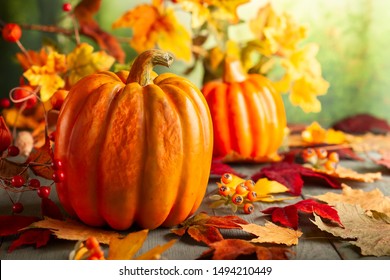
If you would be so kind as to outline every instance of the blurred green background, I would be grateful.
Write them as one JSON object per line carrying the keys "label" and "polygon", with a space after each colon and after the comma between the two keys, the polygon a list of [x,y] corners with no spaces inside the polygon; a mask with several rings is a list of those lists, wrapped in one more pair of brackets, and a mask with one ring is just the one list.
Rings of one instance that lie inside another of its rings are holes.
{"label": "blurred green background", "polygon": [[[344,117],[359,113],[370,113],[376,116],[390,121],[390,55],[389,51],[390,41],[390,25],[386,23],[390,17],[390,1],[384,0],[273,0],[274,5],[279,9],[291,13],[299,23],[306,24],[309,28],[309,36],[306,41],[319,44],[320,50],[317,57],[321,64],[324,78],[331,84],[327,95],[319,97],[322,104],[322,112],[305,114],[299,107],[294,107],[289,103],[287,94],[284,96],[289,123],[309,123],[315,120],[326,126]],[[69,19],[65,18],[61,8],[64,2],[70,2],[75,6],[78,1],[34,0],[0,0],[0,19],[5,22],[13,22],[31,24],[59,24],[65,27],[71,27]],[[22,74],[22,70],[15,60],[15,53],[19,51],[16,45],[0,40],[0,96],[4,97],[8,95],[9,90],[18,84],[19,78]],[[148,4],[152,1],[114,0],[103,0],[101,9],[96,18],[99,22],[103,29],[120,36],[130,36],[132,31],[123,29],[111,30],[111,24],[127,10],[143,2]],[[43,41],[58,44],[67,52],[75,46],[73,41],[61,35],[25,30],[21,41],[27,49],[39,50]],[[188,78],[201,87],[202,68],[198,67]],[[170,70],[180,74],[188,66],[178,60]],[[134,51],[124,42],[123,47],[127,54],[127,62],[134,58]],[[184,23],[188,23],[185,13],[178,11],[178,15]],[[256,6],[264,0],[252,0]]]}

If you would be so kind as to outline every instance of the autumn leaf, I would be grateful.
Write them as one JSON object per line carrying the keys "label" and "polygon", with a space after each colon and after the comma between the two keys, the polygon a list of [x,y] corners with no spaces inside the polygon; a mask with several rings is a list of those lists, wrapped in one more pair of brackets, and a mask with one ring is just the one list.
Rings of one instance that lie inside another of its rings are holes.
{"label": "autumn leaf", "polygon": [[381,153],[381,157],[380,159],[372,160],[377,164],[382,165],[390,169],[390,151],[386,151],[388,152],[383,152]]}
{"label": "autumn leaf", "polygon": [[61,74],[64,74],[67,69],[66,62],[66,58],[64,54],[60,54],[53,50],[50,50],[45,64],[41,66],[36,65],[32,65],[28,70],[23,73],[23,76],[29,81],[30,85],[35,86],[40,86],[40,97],[43,102],[47,102],[56,90],[65,86],[65,81],[62,79]]}
{"label": "autumn leaf", "polygon": [[16,249],[24,245],[35,245],[36,249],[42,247],[46,245],[50,239],[51,233],[51,231],[46,229],[28,229],[30,230],[23,231],[17,239],[13,241],[8,249],[8,253],[10,253]]}
{"label": "autumn leaf", "polygon": [[332,206],[326,204],[320,203],[314,200],[310,199],[306,199],[298,202],[294,204],[283,207],[271,207],[261,211],[266,214],[270,214],[273,222],[278,222],[284,226],[289,227],[296,229],[298,228],[298,211],[306,213],[315,213],[323,218],[325,218],[335,222],[341,224],[341,222],[337,212]]}
{"label": "autumn leaf", "polygon": [[333,128],[347,133],[356,134],[364,134],[369,132],[374,133],[386,134],[390,132],[390,124],[384,119],[379,118],[369,114],[355,114],[357,115],[350,116],[340,120],[333,124]]}
{"label": "autumn leaf", "polygon": [[313,179],[319,179],[319,183],[324,184],[333,188],[341,188],[341,184],[329,175],[323,173],[317,172],[311,169],[295,163],[282,162],[278,162],[264,167],[258,172],[252,175],[252,180],[256,181],[264,177],[270,180],[276,181],[288,188],[290,193],[294,195],[300,195],[304,184],[304,180],[307,181]]}
{"label": "autumn leaf", "polygon": [[122,238],[112,238],[109,243],[109,250],[108,259],[115,260],[128,260],[133,258],[133,257],[141,248],[148,235],[148,230],[144,230],[132,233],[131,233]]}
{"label": "autumn leaf", "polygon": [[281,160],[281,158],[277,153],[268,155],[264,157],[259,157],[243,156],[236,152],[237,151],[233,151],[226,155],[222,158],[222,162],[229,163],[235,163],[233,162],[240,163],[256,163],[273,162],[277,162]]}
{"label": "autumn leaf", "polygon": [[52,150],[50,145],[50,141],[47,135],[46,136],[45,145],[39,148],[35,148],[31,153],[27,159],[25,163],[30,164],[30,168],[33,172],[35,175],[40,176],[44,178],[52,180],[54,171],[51,166],[52,158]]}
{"label": "autumn leaf", "polygon": [[226,260],[245,259],[272,260],[287,260],[288,258],[287,254],[292,252],[286,248],[280,247],[265,247],[254,244],[245,240],[237,239],[225,239],[220,241],[215,242],[209,245],[210,249],[202,253],[200,259]]}
{"label": "autumn leaf", "polygon": [[241,228],[239,224],[247,224],[247,222],[237,216],[210,216],[203,212],[202,212],[188,219],[179,225],[179,227],[170,230],[177,235],[182,236],[187,233],[194,239],[199,242],[202,242],[206,244],[210,244],[214,242],[219,241],[224,239],[219,229],[239,229]]}
{"label": "autumn leaf", "polygon": [[236,171],[236,170],[229,165],[225,163],[224,163],[219,159],[213,159],[212,162],[211,166],[211,170],[210,175],[214,175],[221,176],[226,173],[230,173],[231,174],[242,177],[245,177],[245,175]]}
{"label": "autumn leaf", "polygon": [[317,172],[326,174],[335,178],[345,179],[368,183],[373,182],[380,179],[381,177],[381,172],[369,173],[359,173],[351,169],[338,165],[335,170],[317,169],[313,169]]}
{"label": "autumn leaf", "polygon": [[258,237],[249,241],[256,243],[269,243],[284,244],[289,246],[298,244],[298,240],[302,233],[302,232],[298,230],[294,230],[287,228],[278,226],[270,222],[266,222],[264,226],[253,224],[241,225],[242,229],[246,232],[256,235]]}
{"label": "autumn leaf", "polygon": [[41,201],[41,208],[42,216],[44,217],[48,217],[53,219],[62,220],[64,219],[63,215],[60,209],[51,199],[47,198],[42,198]]}
{"label": "autumn leaf", "polygon": [[102,71],[109,70],[115,60],[114,58],[103,51],[93,52],[93,47],[86,43],[81,43],[70,53],[67,56],[67,61],[69,74],[69,78],[68,76],[70,86],[74,85],[77,81],[86,76],[97,72]]}
{"label": "autumn leaf", "polygon": [[311,145],[316,144],[339,144],[346,143],[347,138],[346,137],[346,136],[343,132],[334,130],[333,128],[327,129],[323,128],[318,122],[312,122],[301,134],[301,136],[304,142],[311,144]]}
{"label": "autumn leaf", "polygon": [[385,256],[390,255],[390,242],[389,238],[390,234],[390,218],[386,214],[375,211],[367,211],[357,205],[353,205],[339,202],[335,204],[335,208],[339,214],[343,227],[340,227],[333,224],[330,225],[323,222],[319,216],[315,215],[315,219],[311,221],[322,230],[344,239],[354,239],[350,243],[359,247],[360,247],[362,255]]}
{"label": "autumn leaf", "polygon": [[56,236],[61,239],[72,240],[84,240],[91,236],[95,236],[100,243],[109,244],[111,239],[123,236],[117,232],[104,230],[87,226],[78,222],[74,220],[69,219],[63,220],[58,220],[46,217],[45,219],[31,224],[28,228],[39,228],[50,229],[52,233]]}
{"label": "autumn leaf", "polygon": [[145,4],[139,5],[123,14],[118,20],[113,23],[113,28],[122,28],[124,27],[131,28],[133,32],[132,38],[130,40],[130,45],[139,53],[152,48],[158,47],[174,54],[178,59],[182,59],[188,62],[191,58],[191,39],[190,35],[184,26],[179,23],[175,16],[173,9],[165,7],[163,1],[153,1],[153,4]]}
{"label": "autumn leaf", "polygon": [[366,134],[359,136],[354,137],[350,144],[350,145],[356,153],[357,152],[361,152],[365,153],[371,151],[383,153],[384,152],[390,152],[390,134],[382,135],[378,135],[370,133],[366,133]]}
{"label": "autumn leaf", "polygon": [[257,181],[255,185],[254,190],[257,194],[257,196],[256,201],[271,202],[280,201],[288,199],[292,199],[292,197],[282,198],[277,198],[271,195],[271,194],[275,194],[282,193],[289,191],[287,187],[276,181],[273,181],[266,178],[262,178]]}
{"label": "autumn leaf", "polygon": [[316,199],[327,203],[334,206],[339,202],[347,203],[351,204],[358,205],[365,210],[374,210],[378,212],[381,212],[390,216],[390,197],[386,196],[378,189],[374,189],[370,191],[366,192],[360,189],[353,189],[344,183],[342,186],[342,194],[333,193],[329,192],[322,195],[314,196],[312,197]]}
{"label": "autumn leaf", "polygon": [[26,180],[28,177],[28,172],[24,172],[26,168],[25,167],[24,165],[8,160],[5,158],[0,158],[0,177],[3,178],[8,178],[9,180],[16,174],[21,174],[22,177]]}
{"label": "autumn leaf", "polygon": [[13,235],[19,233],[19,229],[20,230],[26,227],[39,220],[39,218],[37,217],[30,216],[12,215],[6,216],[8,215],[4,215],[0,216],[0,236],[6,236]]}
{"label": "autumn leaf", "polygon": [[96,41],[100,48],[107,51],[120,63],[124,63],[125,57],[125,53],[122,48],[116,37],[109,33],[105,31],[100,27],[98,22],[94,19],[94,15],[97,14],[100,8],[101,0],[81,0],[77,5],[74,10],[74,14],[76,18],[80,28],[80,33],[91,38]]}

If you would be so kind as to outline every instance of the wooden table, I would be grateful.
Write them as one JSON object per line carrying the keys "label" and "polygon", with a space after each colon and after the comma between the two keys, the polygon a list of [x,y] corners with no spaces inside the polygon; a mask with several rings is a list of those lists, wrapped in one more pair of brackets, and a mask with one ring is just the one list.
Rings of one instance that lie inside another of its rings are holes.
{"label": "wooden table", "polygon": [[[389,260],[390,256],[377,258],[370,256],[361,256],[359,248],[319,230],[316,226],[309,221],[310,215],[305,214],[300,220],[300,229],[303,233],[298,245],[290,247],[294,254],[289,258],[300,260],[334,260],[379,259]],[[75,245],[75,241],[68,241],[53,238],[45,247],[36,249],[32,246],[25,246],[10,253],[6,252],[14,238],[6,237],[1,240],[0,259],[20,260],[29,259],[64,260],[68,259],[68,255]],[[371,162],[343,161],[342,165],[360,172],[382,172],[382,179],[373,183],[347,182],[352,187],[368,191],[377,188],[381,190],[386,196],[390,196],[390,171]],[[189,236],[184,236],[162,255],[162,259],[181,260],[197,259],[209,247],[194,241]],[[149,232],[148,238],[139,253],[144,252],[158,245],[164,244],[171,239],[179,237],[170,233],[170,229],[161,228]],[[39,200],[35,193],[24,193],[21,200],[25,205],[24,215],[40,215]],[[302,197],[287,202],[292,204],[311,195],[317,195],[332,192],[340,193],[341,191],[322,186],[304,184]],[[238,171],[249,176],[259,170],[262,165],[239,164],[232,166]],[[232,215],[230,208],[210,209],[207,205],[206,198],[198,211],[205,211],[210,214],[219,215]],[[2,189],[0,195],[0,215],[9,215],[10,201]],[[249,215],[237,214],[249,222],[263,225],[267,218],[257,212]],[[224,238],[242,237],[242,231],[236,230],[223,230]],[[281,203],[258,203],[257,209],[263,209],[273,206],[287,206],[286,202]],[[211,176],[208,187],[208,193],[216,188],[216,179]],[[58,203],[54,190],[49,198]]]}

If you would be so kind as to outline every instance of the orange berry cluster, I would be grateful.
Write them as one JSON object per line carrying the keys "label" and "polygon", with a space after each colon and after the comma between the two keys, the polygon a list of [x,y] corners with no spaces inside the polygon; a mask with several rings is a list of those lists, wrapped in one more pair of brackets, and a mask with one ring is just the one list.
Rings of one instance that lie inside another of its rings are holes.
{"label": "orange berry cluster", "polygon": [[231,186],[230,184],[233,180],[233,175],[229,173],[225,173],[221,178],[221,182],[218,185],[218,191],[221,200],[224,200],[226,205],[230,204],[234,206],[233,208],[242,208],[245,214],[251,214],[254,210],[254,206],[252,203],[257,199],[257,193],[254,191],[255,183],[253,180],[247,180],[242,182],[235,186]]}
{"label": "orange berry cluster", "polygon": [[77,260],[103,260],[105,259],[104,254],[97,239],[92,236],[87,238],[84,242],[80,241],[76,244],[75,249],[71,252],[70,259]]}
{"label": "orange berry cluster", "polygon": [[302,155],[304,162],[309,164],[313,167],[319,169],[323,169],[327,170],[332,171],[336,169],[339,162],[339,156],[337,152],[332,152],[328,153],[327,149],[321,148],[306,148],[302,153]]}

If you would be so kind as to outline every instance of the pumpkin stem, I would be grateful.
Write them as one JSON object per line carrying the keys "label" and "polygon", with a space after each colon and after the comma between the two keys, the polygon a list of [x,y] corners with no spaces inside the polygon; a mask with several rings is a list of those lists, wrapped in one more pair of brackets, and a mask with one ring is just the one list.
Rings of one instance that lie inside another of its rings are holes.
{"label": "pumpkin stem", "polygon": [[237,82],[242,82],[246,80],[247,79],[247,75],[244,70],[240,60],[235,58],[230,57],[226,57],[224,61],[224,65],[223,76],[222,78],[224,82],[228,83]]}
{"label": "pumpkin stem", "polygon": [[126,84],[134,82],[139,83],[142,87],[152,83],[153,79],[152,75],[153,67],[157,65],[162,65],[168,67],[172,64],[173,60],[173,55],[165,51],[160,50],[156,49],[152,49],[142,53],[136,58],[131,67],[129,75],[127,79]]}

